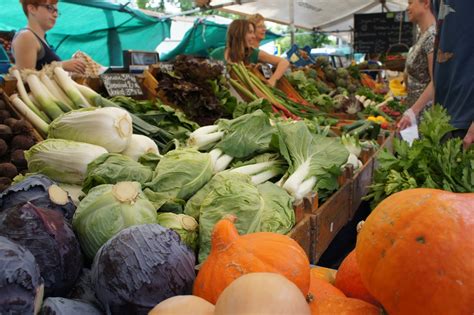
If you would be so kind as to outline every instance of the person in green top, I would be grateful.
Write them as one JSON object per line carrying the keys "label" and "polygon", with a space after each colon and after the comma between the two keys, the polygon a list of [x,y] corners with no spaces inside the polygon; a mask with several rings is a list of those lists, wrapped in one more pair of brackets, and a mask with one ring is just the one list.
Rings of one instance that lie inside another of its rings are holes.
{"label": "person in green top", "polygon": [[231,63],[237,63],[242,62],[246,64],[255,63],[259,62],[272,64],[275,68],[273,75],[268,79],[268,83],[272,86],[275,86],[276,82],[281,78],[289,66],[289,62],[285,59],[271,55],[252,46],[255,41],[255,24],[247,20],[241,19],[233,21],[229,26],[227,33],[226,47],[220,47],[211,52],[210,56],[212,59],[219,60]]}

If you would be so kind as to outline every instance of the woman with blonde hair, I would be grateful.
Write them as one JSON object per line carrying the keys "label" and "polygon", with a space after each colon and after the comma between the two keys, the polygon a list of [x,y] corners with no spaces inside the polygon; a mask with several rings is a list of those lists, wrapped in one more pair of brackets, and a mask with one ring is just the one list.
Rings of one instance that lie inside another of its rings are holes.
{"label": "woman with blonde hair", "polygon": [[[27,26],[17,32],[12,42],[12,50],[15,61],[16,67],[20,69],[29,68],[39,70],[45,65],[55,61],[61,61],[60,57],[55,53],[46,40],[46,32],[54,27],[56,20],[59,15],[57,4],[58,0],[20,0],[24,12],[28,20]],[[80,73],[84,73],[86,65],[82,60],[69,60],[62,62],[62,67],[67,71]]]}
{"label": "woman with blonde hair", "polygon": [[247,19],[255,25],[255,40],[252,46],[252,47],[257,48],[260,46],[260,42],[265,39],[266,33],[265,19],[262,15],[257,13],[258,14],[250,15]]}
{"label": "woman with blonde hair", "polygon": [[275,86],[276,82],[281,78],[286,70],[289,66],[289,62],[285,59],[275,56],[269,54],[256,48],[253,48],[253,44],[255,40],[255,26],[252,22],[242,19],[234,20],[229,26],[227,33],[226,47],[217,48],[210,55],[212,59],[220,60],[232,63],[237,63],[242,62],[246,64],[255,63],[259,62],[272,64],[275,68],[273,75],[268,79],[268,83],[272,86]]}

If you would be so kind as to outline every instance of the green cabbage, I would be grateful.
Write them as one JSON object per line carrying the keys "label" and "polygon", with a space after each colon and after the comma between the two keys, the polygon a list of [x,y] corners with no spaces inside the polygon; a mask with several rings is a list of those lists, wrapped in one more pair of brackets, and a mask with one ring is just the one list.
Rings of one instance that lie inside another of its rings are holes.
{"label": "green cabbage", "polygon": [[196,250],[198,243],[198,224],[196,220],[192,217],[184,214],[166,213],[158,214],[157,223],[164,227],[171,229],[176,232],[180,235],[181,241],[194,250]]}
{"label": "green cabbage", "polygon": [[284,234],[288,233],[295,224],[295,218],[292,203],[293,199],[287,192],[273,183],[267,182],[258,186],[252,184],[250,176],[243,174],[226,171],[216,174],[211,181],[192,197],[188,202],[185,209],[185,213],[199,219],[199,262],[205,261],[210,251],[211,235],[214,225],[226,215],[231,214],[237,216],[236,226],[240,234],[246,234],[256,232],[272,232]]}
{"label": "green cabbage", "polygon": [[122,181],[134,181],[138,182],[142,185],[151,180],[154,171],[149,167],[143,165],[124,155],[114,153],[111,153],[100,156],[88,165],[87,170],[86,178],[83,185],[83,190],[86,194],[93,187],[103,184],[115,184]]}
{"label": "green cabbage", "polygon": [[92,188],[86,196],[79,204],[73,218],[73,227],[76,232],[83,250],[88,257],[92,259],[100,247],[108,240],[124,229],[131,226],[149,223],[156,223],[156,219],[157,215],[154,207],[143,193],[138,182],[121,182],[115,185],[105,184]]}
{"label": "green cabbage", "polygon": [[25,158],[28,162],[28,168],[30,173],[41,173],[56,181],[71,184],[82,184],[86,173],[88,164],[103,154],[107,153],[107,150],[102,147],[96,145],[80,142],[58,139],[48,139],[35,145],[25,152]]}
{"label": "green cabbage", "polygon": [[201,153],[194,149],[179,149],[171,151],[162,157],[155,170],[153,180],[146,184],[144,191],[147,196],[157,209],[161,211],[174,212],[181,213],[187,199],[188,199],[211,179],[212,175],[212,164],[210,155],[206,153]]}

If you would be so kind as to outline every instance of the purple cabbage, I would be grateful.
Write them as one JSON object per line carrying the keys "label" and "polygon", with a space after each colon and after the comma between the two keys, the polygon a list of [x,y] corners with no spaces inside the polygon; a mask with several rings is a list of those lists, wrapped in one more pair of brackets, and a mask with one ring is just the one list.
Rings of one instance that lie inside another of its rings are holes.
{"label": "purple cabbage", "polygon": [[7,237],[28,249],[32,253],[36,260],[45,283],[45,292],[46,296],[59,296],[68,292],[74,284],[82,268],[82,256],[79,244],[69,224],[64,219],[62,214],[56,211],[45,210],[37,207],[30,203],[29,203],[6,209],[0,213],[0,235]]}
{"label": "purple cabbage", "polygon": [[84,301],[68,299],[59,297],[52,298],[50,297],[45,300],[42,307],[41,311],[41,315],[101,315],[103,314],[99,309],[92,305]]}
{"label": "purple cabbage", "polygon": [[76,208],[71,198],[68,197],[69,202],[64,205],[59,205],[50,200],[48,191],[49,187],[56,183],[46,176],[39,174],[35,175],[32,175],[26,178],[22,181],[14,185],[3,191],[0,195],[0,210],[10,208],[23,203],[29,202],[41,208],[58,211],[62,213],[68,222],[71,222]]}
{"label": "purple cabbage", "polygon": [[195,276],[194,266],[195,262],[195,255],[188,247],[181,242],[178,234],[157,224],[145,224],[125,229],[104,244],[99,250],[95,257],[92,268],[92,280],[95,284],[96,295],[104,307],[106,314],[147,314],[155,305],[172,296],[190,294]]}
{"label": "purple cabbage", "polygon": [[40,271],[34,257],[30,251],[19,245],[4,237],[0,236],[0,314],[34,314],[37,305],[39,306],[41,302],[43,294],[43,280],[40,275]]}

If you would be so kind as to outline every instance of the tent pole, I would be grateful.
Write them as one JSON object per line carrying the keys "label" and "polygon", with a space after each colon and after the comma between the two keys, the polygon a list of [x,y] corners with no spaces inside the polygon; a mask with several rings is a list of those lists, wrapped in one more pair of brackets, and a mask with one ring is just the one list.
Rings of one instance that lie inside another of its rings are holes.
{"label": "tent pole", "polygon": [[289,6],[290,24],[290,33],[291,45],[294,45],[295,41],[295,34],[294,15],[294,0],[290,0],[289,2]]}

